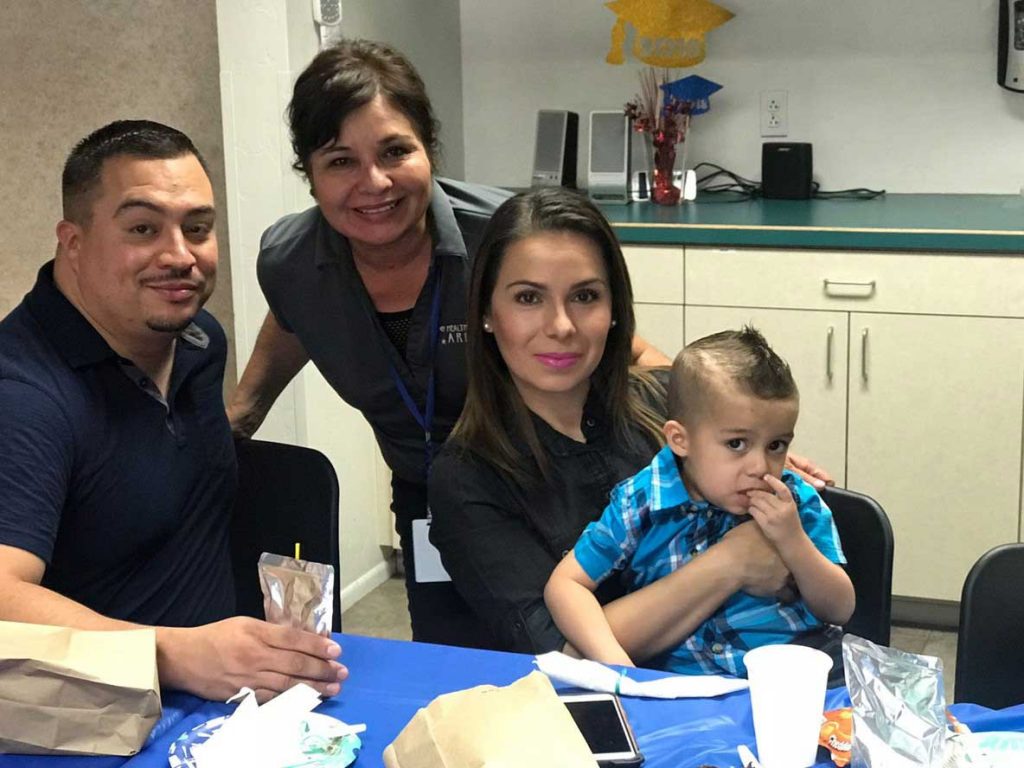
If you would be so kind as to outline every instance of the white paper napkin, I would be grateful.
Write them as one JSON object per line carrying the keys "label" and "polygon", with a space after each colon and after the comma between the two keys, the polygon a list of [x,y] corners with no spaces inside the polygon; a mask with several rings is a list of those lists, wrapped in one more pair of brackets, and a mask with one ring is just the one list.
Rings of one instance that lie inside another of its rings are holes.
{"label": "white paper napkin", "polygon": [[747,680],[713,675],[674,675],[646,682],[640,682],[594,661],[575,659],[556,651],[536,656],[535,663],[540,670],[552,678],[585,689],[628,696],[668,699],[679,698],[709,698],[749,688]]}
{"label": "white paper napkin", "polygon": [[[281,766],[301,764],[308,759],[304,757],[299,737],[301,723],[320,702],[319,694],[310,686],[300,683],[262,705],[257,704],[254,691],[245,687],[228,701],[241,700],[235,711],[205,743],[193,745],[192,754],[197,768],[223,768],[227,766],[245,766],[249,768],[277,768]],[[351,725],[352,734],[366,729],[361,725]]]}

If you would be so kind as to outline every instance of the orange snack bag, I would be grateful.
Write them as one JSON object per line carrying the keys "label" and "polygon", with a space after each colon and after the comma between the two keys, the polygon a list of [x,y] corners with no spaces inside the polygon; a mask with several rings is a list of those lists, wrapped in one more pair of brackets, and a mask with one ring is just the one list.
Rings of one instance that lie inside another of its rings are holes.
{"label": "orange snack bag", "polygon": [[849,764],[851,757],[851,748],[853,736],[853,729],[852,706],[824,712],[819,739],[819,744],[827,748],[835,765],[839,768],[843,768]]}

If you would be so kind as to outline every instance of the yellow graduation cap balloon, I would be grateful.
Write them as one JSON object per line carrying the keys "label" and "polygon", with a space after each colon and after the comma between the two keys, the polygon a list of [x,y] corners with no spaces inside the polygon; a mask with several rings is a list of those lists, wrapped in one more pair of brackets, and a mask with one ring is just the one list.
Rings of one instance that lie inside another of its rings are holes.
{"label": "yellow graduation cap balloon", "polygon": [[733,18],[733,13],[707,0],[613,0],[604,4],[618,16],[611,34],[611,48],[606,58],[607,63],[624,64],[624,47],[627,34],[627,24],[632,25],[635,32],[632,50],[634,57],[652,66],[669,68],[693,66],[703,60],[706,52],[705,41],[706,33]]}

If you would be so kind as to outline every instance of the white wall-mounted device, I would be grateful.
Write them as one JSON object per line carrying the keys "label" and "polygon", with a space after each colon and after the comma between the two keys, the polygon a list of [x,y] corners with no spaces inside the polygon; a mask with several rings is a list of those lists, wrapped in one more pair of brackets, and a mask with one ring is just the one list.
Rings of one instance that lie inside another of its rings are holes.
{"label": "white wall-mounted device", "polygon": [[316,24],[320,42],[320,49],[322,50],[341,34],[341,27],[342,15],[341,0],[312,0],[313,19]]}
{"label": "white wall-mounted device", "polygon": [[1024,0],[999,0],[998,57],[997,81],[1002,87],[1019,92],[1024,92]]}

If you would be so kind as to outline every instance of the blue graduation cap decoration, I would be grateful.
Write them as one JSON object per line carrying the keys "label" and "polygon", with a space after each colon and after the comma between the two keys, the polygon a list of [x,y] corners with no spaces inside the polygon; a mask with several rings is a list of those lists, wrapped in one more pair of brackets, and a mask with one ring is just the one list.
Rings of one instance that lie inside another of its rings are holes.
{"label": "blue graduation cap decoration", "polygon": [[666,101],[672,98],[682,101],[692,102],[691,115],[700,115],[710,110],[709,99],[710,95],[720,90],[723,86],[698,75],[691,75],[659,86],[664,92]]}

